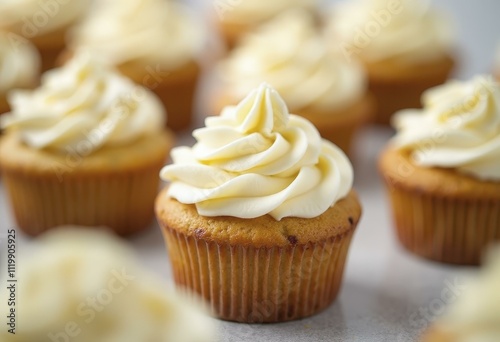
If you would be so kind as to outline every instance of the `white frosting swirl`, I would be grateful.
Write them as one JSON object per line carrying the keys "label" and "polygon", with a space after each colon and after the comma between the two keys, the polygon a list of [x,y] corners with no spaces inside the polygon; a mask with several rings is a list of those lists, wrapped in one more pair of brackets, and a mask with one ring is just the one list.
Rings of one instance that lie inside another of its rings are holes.
{"label": "white frosting swirl", "polygon": [[11,30],[24,37],[29,39],[38,36],[56,31],[56,30],[65,28],[81,19],[86,13],[90,5],[91,1],[87,0],[58,0],[50,1],[28,0],[2,0],[0,3],[0,28]]}
{"label": "white frosting swirl", "polygon": [[500,341],[500,249],[498,248],[490,253],[487,266],[482,270],[480,276],[475,280],[468,283],[467,287],[455,303],[451,305],[446,313],[437,321],[439,328],[444,330],[443,332],[450,333],[454,337],[453,341],[462,342],[482,341],[487,342]]}
{"label": "white frosting swirl", "polygon": [[87,50],[91,55],[96,56],[113,65],[118,65],[128,62],[140,61],[145,64],[152,63],[158,63],[173,69],[196,58],[203,46],[205,39],[204,29],[185,5],[173,1],[155,0],[131,0],[127,1],[105,0],[98,3],[93,11],[75,31],[70,44],[73,50]]}
{"label": "white frosting swirl", "polygon": [[167,194],[184,204],[196,204],[199,215],[208,216],[230,216],[242,218],[253,218],[268,214],[278,220],[288,216],[310,218],[320,215],[349,193],[353,180],[353,171],[349,160],[341,150],[331,143],[322,139],[313,125],[305,119],[288,113],[287,107],[277,92],[268,85],[264,84],[253,91],[236,107],[226,107],[220,116],[206,118],[206,128],[195,130],[193,134],[197,141],[193,148],[179,147],[172,151],[173,164],[162,168],[161,178],[172,182]]}
{"label": "white frosting swirl", "polygon": [[255,24],[269,19],[288,9],[297,8],[311,9],[317,5],[318,0],[252,0],[250,1],[240,0],[224,2],[227,3],[214,2],[214,6],[221,19],[225,21],[248,24]]}
{"label": "white frosting swirl", "polygon": [[451,81],[444,85],[428,90],[423,96],[423,109],[414,109],[404,110],[396,114],[393,123],[398,132],[393,142],[399,147],[411,149],[413,158],[418,165],[453,168],[481,179],[500,180],[500,83],[494,81],[491,76],[478,76],[467,82]]}
{"label": "white frosting swirl", "polygon": [[9,89],[35,86],[39,75],[40,67],[40,57],[38,52],[34,46],[23,38],[12,33],[0,31],[0,94],[5,94]]}
{"label": "white frosting swirl", "polygon": [[[9,334],[7,325],[0,330],[0,338],[1,342],[23,342],[65,340],[64,336],[74,342],[127,342],[150,341],[201,342],[213,341],[215,333],[214,320],[207,316],[199,303],[169,289],[153,276],[145,272],[130,249],[122,242],[110,234],[96,230],[62,227],[43,236],[34,247],[33,255],[23,258],[18,273],[16,312],[18,320],[24,323],[17,326],[16,335]],[[8,314],[9,306],[2,305],[0,311],[4,319]],[[74,326],[69,329],[75,336],[68,336],[68,326]],[[1,298],[3,303],[7,303],[7,298]]]}
{"label": "white frosting swirl", "polygon": [[236,48],[225,62],[220,65],[220,75],[227,84],[226,86],[236,99],[241,99],[263,81],[268,82],[282,95],[285,101],[292,110],[298,110],[309,107],[328,109],[336,109],[346,107],[362,97],[366,89],[365,78],[362,67],[355,62],[349,63],[341,56],[328,53],[321,38],[316,30],[313,17],[307,12],[302,10],[292,10],[285,13],[263,26],[253,34],[248,35],[240,47]]}
{"label": "white frosting swirl", "polygon": [[355,0],[342,3],[335,8],[328,26],[327,31],[343,53],[350,58],[353,54],[368,62],[376,62],[395,58],[400,62],[414,63],[430,61],[440,58],[449,53],[453,40],[452,24],[445,14],[433,9],[430,0]]}
{"label": "white frosting swirl", "polygon": [[153,132],[157,132],[164,127],[165,113],[160,101],[153,93],[125,78],[113,70],[91,60],[88,55],[78,55],[62,68],[53,70],[44,74],[41,87],[33,91],[16,91],[11,94],[10,101],[12,111],[0,117],[0,127],[20,131],[23,141],[32,147],[40,149],[47,148],[62,150],[69,148],[75,148],[83,141],[91,142],[87,150],[95,150],[104,145],[114,145],[125,144]]}

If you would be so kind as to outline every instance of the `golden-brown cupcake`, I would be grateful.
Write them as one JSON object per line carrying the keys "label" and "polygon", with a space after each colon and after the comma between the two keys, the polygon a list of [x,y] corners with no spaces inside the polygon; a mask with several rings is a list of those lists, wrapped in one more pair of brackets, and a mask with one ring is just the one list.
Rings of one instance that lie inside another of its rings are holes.
{"label": "golden-brown cupcake", "polygon": [[488,257],[486,266],[481,271],[480,275],[475,279],[470,281],[461,288],[458,293],[453,293],[456,300],[450,306],[445,313],[434,322],[431,327],[424,335],[421,340],[423,342],[457,342],[480,341],[490,342],[500,341],[500,294],[498,290],[500,287],[500,249],[498,249],[492,251]]}
{"label": "golden-brown cupcake", "polygon": [[156,214],[166,240],[176,283],[201,295],[210,303],[213,314],[222,319],[243,322],[277,322],[297,319],[314,314],[327,307],[336,297],[340,287],[349,244],[361,215],[361,208],[355,192],[351,190],[353,175],[351,164],[343,152],[333,144],[321,138],[312,124],[299,116],[289,114],[286,105],[276,91],[264,83],[252,92],[236,107],[227,107],[220,116],[206,118],[206,128],[193,131],[198,143],[193,148],[183,147],[174,149],[172,153],[174,163],[165,167],[161,173],[162,179],[172,182],[156,199]]}
{"label": "golden-brown cupcake", "polygon": [[[36,242],[30,245],[30,253],[22,254],[18,271],[19,283],[14,283],[16,296],[13,300],[15,306],[1,305],[0,314],[6,317],[11,314],[10,309],[15,308],[14,316],[24,317],[25,324],[11,324],[0,330],[0,341],[5,342],[61,341],[86,342],[120,341],[179,342],[214,342],[217,326],[199,299],[192,300],[186,295],[167,286],[163,280],[145,270],[130,246],[108,232],[89,230],[83,227],[63,226],[41,236]],[[4,303],[8,303],[7,291],[1,290],[0,298]],[[9,333],[11,328],[15,334]]]}
{"label": "golden-brown cupcake", "polygon": [[347,152],[349,152],[354,133],[361,125],[370,120],[374,110],[373,98],[368,94],[365,76],[362,67],[356,63],[347,63],[342,56],[329,53],[314,25],[313,17],[307,12],[302,10],[290,10],[247,36],[219,67],[219,76],[223,82],[220,91],[214,95],[213,114],[218,113],[224,106],[237,104],[248,92],[264,81],[276,88],[287,104],[291,113],[303,116],[315,125],[323,138],[330,140]]}
{"label": "golden-brown cupcake", "polygon": [[18,88],[32,88],[36,86],[39,80],[40,68],[40,57],[38,51],[30,42],[23,38],[12,33],[0,31],[0,113],[1,114],[9,111],[9,106],[7,100],[7,94],[10,90]]}
{"label": "golden-brown cupcake", "polygon": [[400,241],[409,251],[426,258],[442,262],[458,264],[478,264],[485,248],[500,238],[500,85],[491,78],[479,76],[468,82],[454,81],[426,92],[423,97],[424,109],[403,111],[394,118],[394,124],[399,133],[381,156],[379,167],[387,186],[393,210],[396,228]]}
{"label": "golden-brown cupcake", "polygon": [[168,113],[168,126],[177,131],[188,128],[192,121],[195,93],[200,73],[200,65],[198,59],[205,42],[205,33],[203,28],[185,5],[177,2],[160,0],[150,0],[142,1],[135,0],[124,2],[103,2],[97,5],[95,9],[71,36],[69,49],[64,55],[70,55],[79,49],[87,51],[91,54],[114,66],[129,78],[155,92],[162,101]]}
{"label": "golden-brown cupcake", "polygon": [[102,66],[84,55],[79,55],[62,68],[52,70],[44,75],[41,87],[33,91],[16,91],[9,100],[13,111],[1,117],[0,122],[6,133],[0,142],[0,165],[18,225],[26,233],[36,235],[58,225],[71,224],[90,226],[108,226],[121,234],[128,234],[146,228],[153,218],[153,204],[158,188],[157,174],[161,168],[172,145],[172,137],[164,128],[164,112],[160,102],[153,94],[110,69]]}
{"label": "golden-brown cupcake", "polygon": [[216,16],[215,20],[224,39],[230,48],[234,47],[240,38],[260,25],[287,10],[296,8],[303,9],[313,12],[318,3],[318,0],[275,0],[271,1],[261,0],[253,0],[251,1],[233,1],[227,2],[215,1],[213,4]]}
{"label": "golden-brown cupcake", "polygon": [[421,107],[420,98],[425,89],[444,83],[455,66],[455,59],[453,55],[451,24],[445,15],[431,8],[430,1],[408,0],[399,1],[371,0],[358,0],[343,3],[334,8],[333,13],[327,28],[327,35],[334,50],[339,50],[348,61],[359,59],[364,65],[368,75],[370,92],[374,94],[377,101],[377,113],[375,121],[382,124],[389,124],[391,116],[400,109]]}
{"label": "golden-brown cupcake", "polygon": [[27,0],[25,1],[16,1],[2,2],[0,5],[0,29],[14,33],[32,42],[39,49],[41,56],[41,70],[45,71],[54,67],[58,55],[64,50],[66,35],[69,29],[85,16],[90,6],[91,1],[83,0],[61,1],[49,1]]}

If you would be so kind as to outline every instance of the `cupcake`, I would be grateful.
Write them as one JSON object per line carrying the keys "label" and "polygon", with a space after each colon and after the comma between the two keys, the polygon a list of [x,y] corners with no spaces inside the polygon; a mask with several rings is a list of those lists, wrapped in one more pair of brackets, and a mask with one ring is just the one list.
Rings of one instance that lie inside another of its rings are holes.
{"label": "cupcake", "polygon": [[67,31],[80,20],[85,16],[91,2],[87,0],[55,1],[24,0],[22,1],[2,1],[0,4],[0,30],[4,30],[18,35],[30,41],[37,47],[41,54],[41,70],[45,71],[55,66],[55,61],[64,48]]}
{"label": "cupcake", "polygon": [[155,95],[112,70],[93,61],[86,55],[78,55],[63,68],[51,70],[43,76],[41,86],[33,91],[16,91],[8,98],[12,111],[0,117],[0,125],[6,132],[0,142],[0,167],[18,225],[22,230],[31,235],[36,235],[57,225],[74,224],[88,226],[107,225],[120,234],[128,234],[147,227],[154,216],[153,205],[159,186],[157,175],[163,165],[172,144],[172,137],[164,128],[164,110]]}
{"label": "cupcake", "polygon": [[[135,341],[162,342],[213,342],[216,332],[214,320],[207,315],[204,306],[183,294],[172,291],[153,275],[143,270],[132,250],[121,241],[107,233],[80,229],[75,227],[64,227],[43,235],[33,247],[31,257],[22,258],[22,265],[19,269],[18,283],[12,283],[16,290],[15,312],[18,322],[13,334],[9,333],[11,326],[3,326],[0,332],[0,340],[5,342],[62,341],[85,342],[124,342]],[[0,311],[4,320],[9,321],[10,307],[2,305]],[[8,291],[1,291],[0,296],[3,304],[9,301],[2,295]]]}
{"label": "cupcake", "polygon": [[196,292],[209,302],[214,315],[225,320],[244,322],[276,322],[292,320],[312,315],[326,308],[336,297],[340,287],[347,254],[350,242],[361,215],[361,209],[356,193],[352,190],[353,172],[350,162],[339,148],[322,138],[311,123],[300,116],[289,114],[286,105],[277,92],[268,85],[262,84],[235,107],[226,107],[220,116],[210,117],[205,120],[206,127],[193,132],[197,142],[193,147],[178,147],[172,151],[173,164],[162,169],[160,178],[171,183],[158,195],[156,202],[156,215],[165,237],[176,283],[180,287]]}
{"label": "cupcake", "polygon": [[36,86],[39,78],[40,58],[39,53],[33,45],[23,38],[12,33],[0,31],[0,114],[10,111],[7,101],[7,93],[11,90],[17,88],[31,88]]}
{"label": "cupcake", "polygon": [[478,264],[482,253],[488,245],[500,239],[500,84],[488,76],[478,76],[467,82],[453,81],[425,92],[423,98],[424,108],[401,111],[395,116],[393,123],[398,133],[380,157],[379,168],[387,186],[392,205],[397,233],[403,246],[419,256],[441,262],[459,264]]}
{"label": "cupcake", "polygon": [[223,3],[215,1],[213,5],[215,12],[217,25],[224,39],[229,47],[233,47],[241,37],[253,29],[266,21],[271,19],[288,9],[298,8],[307,10],[313,13],[318,3],[318,0],[276,0],[272,1],[260,0],[253,0],[251,1],[231,1]]}
{"label": "cupcake", "polygon": [[348,63],[342,56],[329,53],[324,46],[324,42],[315,28],[313,17],[305,11],[293,10],[283,14],[243,39],[241,44],[220,64],[218,73],[222,82],[219,93],[214,96],[213,112],[218,113],[224,106],[238,103],[254,88],[264,81],[272,85],[283,97],[291,112],[303,116],[316,126],[322,137],[332,141],[346,152],[349,151],[354,132],[364,123],[369,120],[374,110],[372,97],[368,95],[365,77],[362,67],[356,63]]}
{"label": "cupcake", "polygon": [[376,123],[388,124],[393,113],[400,109],[411,108],[421,108],[420,97],[426,89],[444,83],[455,65],[452,48],[452,33],[450,21],[444,14],[433,9],[429,0],[407,0],[397,1],[375,0],[355,0],[341,4],[333,10],[333,14],[326,29],[333,48],[340,51],[348,61],[358,58],[363,64],[368,74],[370,91],[375,95],[377,102]]}
{"label": "cupcake", "polygon": [[65,59],[79,49],[86,50],[93,56],[97,56],[105,62],[114,66],[126,76],[155,92],[162,101],[169,115],[168,126],[177,131],[188,128],[192,120],[195,92],[200,73],[200,66],[197,60],[202,51],[205,39],[204,29],[189,11],[185,5],[174,1],[154,0],[132,0],[123,2],[113,1],[105,1],[98,3],[89,17],[75,30],[71,36],[69,49],[61,59]]}
{"label": "cupcake", "polygon": [[487,265],[481,272],[477,279],[470,282],[457,300],[447,310],[443,316],[437,319],[421,340],[423,342],[489,342],[500,341],[500,249],[498,248],[490,254]]}

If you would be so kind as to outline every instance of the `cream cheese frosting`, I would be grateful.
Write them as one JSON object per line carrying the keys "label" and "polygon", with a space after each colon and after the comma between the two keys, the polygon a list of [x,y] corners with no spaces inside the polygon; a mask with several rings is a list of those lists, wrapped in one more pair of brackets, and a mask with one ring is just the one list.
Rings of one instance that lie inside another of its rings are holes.
{"label": "cream cheese frosting", "polygon": [[0,31],[0,94],[4,94],[8,91],[14,88],[27,87],[36,85],[40,70],[40,55],[34,46],[22,37],[11,33]]}
{"label": "cream cheese frosting", "polygon": [[349,63],[340,55],[330,54],[325,47],[324,41],[316,30],[313,17],[306,11],[300,10],[290,10],[260,28],[253,34],[249,34],[227,59],[219,67],[219,73],[234,98],[241,99],[250,91],[264,81],[272,85],[283,97],[288,106],[293,110],[298,110],[310,107],[325,109],[340,109],[352,104],[361,98],[366,90],[366,81],[362,67],[355,62]]}
{"label": "cream cheese frosting", "polygon": [[[19,263],[18,276],[16,310],[18,324],[15,335],[9,334],[6,327],[0,330],[0,341],[7,342],[58,341],[63,340],[77,342],[131,342],[144,341],[167,342],[212,342],[216,331],[214,320],[208,316],[201,304],[183,294],[175,292],[141,267],[132,251],[125,244],[110,234],[102,231],[71,227],[62,227],[44,235],[34,246],[30,257],[25,256]],[[5,319],[9,314],[7,305],[2,305],[0,311]],[[7,298],[2,298],[2,303],[7,303]]]}
{"label": "cream cheese frosting", "polygon": [[459,171],[483,180],[500,180],[500,83],[496,82],[491,76],[477,76],[468,82],[450,81],[444,85],[433,88],[423,94],[423,109],[410,109],[401,111],[393,118],[393,124],[398,132],[393,142],[397,147],[411,150],[413,159],[419,166],[453,168]]}
{"label": "cream cheese frosting", "polygon": [[172,151],[173,164],[164,167],[160,174],[162,179],[170,182],[168,195],[184,204],[195,204],[199,214],[203,216],[230,216],[242,218],[253,218],[268,214],[277,220],[290,216],[295,217],[312,218],[320,215],[350,192],[353,180],[352,166],[344,153],[333,144],[321,138],[315,127],[304,118],[288,113],[288,109],[279,94],[270,85],[262,84],[236,106],[225,107],[220,116],[206,118],[205,127],[192,132],[197,142],[192,148],[178,147]]}
{"label": "cream cheese frosting", "polygon": [[355,0],[342,3],[333,9],[327,30],[327,34],[347,58],[358,57],[368,62],[376,62],[393,59],[403,63],[415,63],[431,61],[442,57],[449,53],[453,42],[453,30],[451,21],[445,14],[433,8],[430,0]]}
{"label": "cream cheese frosting", "polygon": [[83,17],[88,9],[91,1],[87,0],[64,0],[50,1],[28,0],[2,0],[0,3],[0,28],[15,32],[20,35],[28,39],[50,33],[60,29],[64,29],[71,24],[75,23]]}
{"label": "cream cheese frosting", "polygon": [[196,59],[205,41],[204,30],[200,23],[189,10],[187,6],[175,1],[153,0],[133,0],[129,1],[105,0],[97,4],[91,14],[86,19],[72,34],[70,45],[73,51],[81,49],[88,51],[91,55],[96,56],[113,65],[119,65],[130,62],[151,63],[158,63],[169,68],[173,69],[192,60]]}
{"label": "cream cheese frosting", "polygon": [[479,277],[473,281],[469,283],[463,294],[449,307],[447,312],[439,319],[437,323],[440,329],[453,335],[456,342],[477,342],[482,341],[487,342],[500,341],[500,249],[498,246],[497,249],[491,252],[488,261],[487,265],[481,272]]}
{"label": "cream cheese frosting", "polygon": [[221,19],[225,21],[247,24],[253,24],[262,22],[271,18],[290,8],[298,8],[311,9],[318,4],[318,0],[252,0],[250,1],[240,0],[234,1],[215,1],[214,6]]}
{"label": "cream cheese frosting", "polygon": [[87,54],[80,54],[61,68],[52,70],[44,74],[41,86],[33,91],[14,91],[9,98],[12,111],[0,117],[0,126],[5,129],[19,131],[24,142],[33,148],[42,149],[46,148],[63,151],[69,148],[79,149],[81,144],[85,143],[85,149],[87,154],[105,145],[110,146],[126,144],[151,133],[160,131],[164,126],[165,114],[160,100],[150,91],[135,84],[112,69],[104,66],[91,59]]}

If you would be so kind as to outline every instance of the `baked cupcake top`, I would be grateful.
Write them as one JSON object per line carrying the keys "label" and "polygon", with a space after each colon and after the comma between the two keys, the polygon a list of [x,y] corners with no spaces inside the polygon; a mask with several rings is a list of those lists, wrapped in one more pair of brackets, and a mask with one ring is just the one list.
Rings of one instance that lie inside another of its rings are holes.
{"label": "baked cupcake top", "polygon": [[126,144],[154,132],[162,130],[164,126],[165,114],[160,101],[152,92],[134,83],[113,70],[94,61],[86,54],[80,54],[61,68],[52,70],[43,75],[42,84],[38,89],[31,91],[16,91],[11,93],[9,100],[12,111],[0,117],[0,126],[6,130],[19,132],[24,143],[36,149],[51,149],[61,151],[72,149],[81,149],[81,145],[85,144],[85,155],[103,146]]}
{"label": "baked cupcake top", "polygon": [[86,13],[89,7],[90,1],[86,0],[42,1],[36,0],[9,0],[7,1],[0,1],[0,28],[14,32],[28,39],[54,32],[60,29],[64,29],[68,26],[80,20]]}
{"label": "baked cupcake top", "polygon": [[160,64],[172,70],[196,58],[203,46],[205,39],[204,30],[185,5],[175,1],[155,0],[139,0],[119,1],[107,0],[98,2],[92,12],[73,33],[69,44],[72,51],[80,49],[88,51],[91,55],[96,56],[113,65],[121,65],[127,63],[152,64]]}
{"label": "baked cupcake top", "polygon": [[0,94],[4,94],[8,91],[14,88],[32,86],[36,85],[40,70],[40,55],[34,46],[29,42],[20,36],[2,31],[0,31]]}
{"label": "baked cupcake top", "polygon": [[327,28],[327,32],[336,48],[340,49],[347,59],[358,58],[370,63],[394,59],[398,62],[411,64],[430,61],[441,58],[449,53],[453,42],[453,32],[451,23],[446,15],[432,8],[430,0],[354,0],[343,2],[334,8]]}
{"label": "baked cupcake top", "polygon": [[500,341],[500,249],[497,248],[490,256],[487,264],[480,274],[478,278],[468,283],[467,287],[457,300],[449,307],[447,312],[436,322],[436,328],[448,335],[453,336],[453,341],[458,342],[481,341]]}
{"label": "baked cupcake top", "polygon": [[422,98],[423,104],[423,109],[409,109],[398,112],[393,119],[393,124],[398,132],[392,143],[400,149],[407,149],[411,151],[414,162],[419,166],[452,168],[482,180],[500,180],[500,83],[496,82],[491,76],[477,76],[468,82],[456,81],[450,81],[444,85],[433,88],[425,92]]}
{"label": "baked cupcake top", "polygon": [[293,110],[298,110],[310,107],[325,109],[341,109],[352,104],[363,96],[366,90],[365,77],[361,66],[354,62],[349,64],[341,55],[330,54],[326,49],[324,42],[315,28],[313,17],[305,10],[290,10],[264,25],[253,33],[246,36],[242,42],[219,67],[219,72],[228,89],[236,99],[242,99],[254,88],[264,81],[272,85],[283,97],[288,106]]}
{"label": "baked cupcake top", "polygon": [[[127,342],[148,341],[205,342],[212,341],[216,331],[213,319],[209,318],[199,303],[169,289],[162,282],[143,270],[132,251],[122,242],[110,234],[98,230],[80,229],[72,227],[63,227],[44,235],[38,240],[30,257],[25,257],[19,270],[16,308],[18,317],[22,317],[23,324],[19,324],[14,335],[7,333],[7,329],[0,329],[0,340],[4,342],[25,342],[59,340],[67,339],[76,342]],[[3,304],[0,310],[3,317],[9,316],[9,307]],[[7,298],[2,298],[3,303],[7,303]],[[68,331],[72,332],[72,336],[68,336]]]}
{"label": "baked cupcake top", "polygon": [[292,8],[296,8],[313,9],[317,4],[319,0],[274,0],[270,1],[266,0],[253,0],[251,1],[233,1],[223,5],[215,2],[214,5],[216,11],[222,21],[230,22],[247,25],[259,23],[263,21],[268,20],[286,10]]}
{"label": "baked cupcake top", "polygon": [[206,127],[192,132],[198,142],[192,147],[179,147],[172,150],[173,164],[164,167],[160,174],[162,179],[171,182],[167,195],[185,204],[195,204],[199,214],[203,216],[231,216],[241,218],[254,218],[268,214],[277,220],[287,216],[309,218],[320,215],[349,193],[353,180],[352,166],[343,152],[333,144],[321,138],[315,127],[304,118],[288,113],[288,109],[279,94],[267,84],[262,84],[236,106],[225,107],[220,116],[208,117],[205,121]]}

